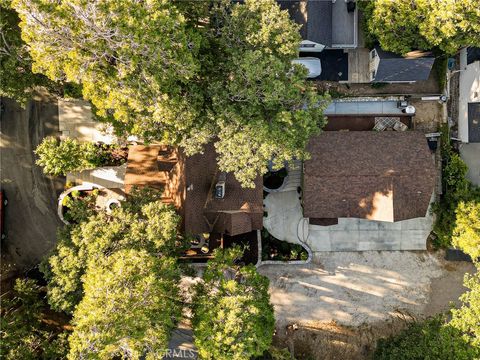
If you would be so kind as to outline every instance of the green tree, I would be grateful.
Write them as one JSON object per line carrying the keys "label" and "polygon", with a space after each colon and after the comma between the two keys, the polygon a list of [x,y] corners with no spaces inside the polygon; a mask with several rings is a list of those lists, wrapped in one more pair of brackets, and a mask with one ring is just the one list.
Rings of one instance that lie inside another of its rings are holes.
{"label": "green tree", "polygon": [[220,2],[213,12],[213,17],[217,20],[211,28],[210,37],[213,50],[222,57],[223,61],[213,63],[213,68],[209,70],[210,78],[208,89],[218,127],[218,139],[216,146],[219,157],[219,165],[221,170],[235,173],[238,180],[245,186],[253,186],[252,180],[259,174],[267,173],[267,162],[274,158],[276,167],[282,167],[284,162],[305,156],[305,149],[308,139],[324,125],[322,111],[327,104],[305,80],[306,71],[300,66],[292,67],[291,60],[298,56],[298,47],[301,40],[298,25],[291,21],[287,12],[281,10],[273,0],[252,1],[248,0],[244,3],[232,5],[230,1]]}
{"label": "green tree", "polygon": [[65,80],[83,85],[83,97],[92,102],[100,117],[108,117],[118,124],[123,124],[130,133],[142,135],[146,140],[158,140],[173,141],[186,134],[198,123],[196,119],[199,106],[202,106],[202,97],[193,92],[189,93],[186,85],[196,76],[200,68],[198,55],[200,39],[198,33],[170,1],[166,0],[142,2],[134,1],[98,0],[92,1],[70,0],[57,3],[46,0],[14,0],[13,5],[21,17],[22,36],[30,48],[34,70],[46,74],[50,79]]}
{"label": "green tree", "polygon": [[393,0],[379,0],[377,1],[361,1],[361,6],[363,10],[366,23],[366,27],[368,34],[378,41],[382,49],[388,51],[403,54],[415,49],[429,49],[430,45],[427,41],[421,34],[418,25],[424,21],[424,13],[423,8],[419,7],[416,0],[397,1]]}
{"label": "green tree", "polygon": [[471,256],[472,259],[476,259],[480,258],[480,201],[473,200],[468,202],[463,201],[459,203],[456,212],[455,228],[453,230],[452,244],[466,253]]}
{"label": "green tree", "polygon": [[193,302],[193,317],[192,321],[196,346],[202,359],[231,360],[245,360],[250,359],[254,356],[259,356],[270,347],[274,329],[274,321],[273,308],[269,301],[268,286],[268,279],[258,273],[253,265],[241,267],[234,263],[241,257],[242,252],[239,248],[227,249],[229,250],[215,252],[214,259],[209,262],[203,276],[203,282],[197,286]]}
{"label": "green tree", "polygon": [[418,6],[424,8],[424,19],[419,25],[419,30],[421,34],[432,47],[437,47],[447,54],[454,54],[461,48],[467,46],[480,46],[480,8],[478,0],[444,0],[440,1],[434,0],[418,0]]}
{"label": "green tree", "polygon": [[100,212],[78,225],[66,227],[59,231],[57,246],[53,253],[42,265],[42,269],[48,281],[48,296],[49,302],[54,309],[71,312],[82,298],[85,291],[82,285],[82,280],[89,262],[100,260],[122,249],[128,249],[145,250],[152,254],[168,257],[176,254],[182,250],[182,244],[177,231],[181,220],[173,208],[158,201],[148,203],[144,204],[139,213],[129,211],[128,200],[124,207],[116,209],[109,215],[104,212]]}
{"label": "green tree", "polygon": [[21,32],[18,24],[20,20],[16,11],[9,7],[10,0],[2,0],[0,3],[0,96],[4,96],[16,100],[20,105],[25,106],[27,102],[31,97],[35,87],[43,86],[55,91],[56,85],[45,76],[41,74],[32,73],[32,60],[28,52],[27,47],[21,38]]}
{"label": "green tree", "polygon": [[476,360],[480,354],[480,349],[471,346],[470,342],[464,338],[463,332],[448,324],[443,316],[439,316],[419,323],[415,322],[399,334],[389,338],[379,340],[373,358],[376,360],[413,360],[422,359],[449,360],[453,359],[458,360]]}
{"label": "green tree", "polygon": [[326,103],[305,80],[305,70],[299,66],[292,67],[291,60],[298,56],[299,28],[278,5],[274,0],[247,0],[242,4],[224,0],[212,4],[162,0],[153,2],[123,1],[93,1],[69,0],[58,3],[45,0],[14,0],[13,5],[21,17],[22,36],[30,47],[35,69],[53,79],[63,79],[82,84],[84,97],[92,102],[98,110],[98,114],[114,124],[118,130],[142,136],[147,142],[153,140],[182,146],[188,155],[200,152],[205,144],[215,141],[220,169],[233,172],[243,185],[252,187],[255,177],[267,171],[266,164],[272,157],[278,166],[294,158],[304,158],[306,141],[325,123],[321,113]]}
{"label": "green tree", "polygon": [[464,282],[464,286],[470,290],[463,294],[460,298],[463,304],[460,309],[452,309],[452,319],[450,323],[451,325],[464,333],[464,338],[472,343],[473,347],[477,350],[477,358],[480,357],[480,276],[480,266],[477,262],[477,272],[473,275],[465,274]]}
{"label": "green tree", "polygon": [[362,1],[361,6],[364,10],[366,21],[366,27],[371,36],[377,39],[383,49],[401,54],[417,49],[432,49],[437,48],[448,54],[453,54],[464,46],[480,46],[480,12],[477,0],[408,0],[404,1],[386,0]]}
{"label": "green tree", "polygon": [[[458,154],[454,153],[447,139],[442,146],[442,157],[447,161],[447,165],[443,168],[442,175],[446,185],[445,192],[442,196],[439,202],[435,203],[433,207],[436,216],[436,220],[434,226],[434,231],[437,236],[436,246],[450,246],[453,238],[456,225],[456,213],[460,203],[465,202],[480,203],[480,188],[473,186],[466,177],[468,167]],[[459,219],[465,219],[461,211]],[[459,227],[459,236],[463,230]]]}
{"label": "green tree", "polygon": [[104,359],[120,358],[125,359],[160,359],[165,353],[170,333],[180,315],[181,309],[177,284],[179,280],[179,274],[175,269],[175,260],[171,258],[158,258],[145,250],[123,249],[98,261],[91,261],[84,277],[84,289],[85,295],[75,310],[73,320],[74,330],[69,339],[70,348],[69,359],[81,359],[85,358]]}
{"label": "green tree", "polygon": [[68,172],[94,168],[98,166],[96,146],[92,143],[80,143],[75,139],[67,138],[63,140],[59,140],[54,137],[45,137],[36,149],[35,153],[38,157],[36,164],[43,167],[44,173],[57,176],[62,175],[66,175]]}
{"label": "green tree", "polygon": [[67,350],[65,333],[49,326],[42,322],[43,316],[42,312],[46,309],[46,305],[41,297],[40,288],[35,281],[28,279],[16,279],[13,292],[3,294],[1,300],[2,304],[1,308],[0,331],[0,355],[2,359],[11,360],[33,360],[37,359],[52,360],[62,359],[66,354]]}

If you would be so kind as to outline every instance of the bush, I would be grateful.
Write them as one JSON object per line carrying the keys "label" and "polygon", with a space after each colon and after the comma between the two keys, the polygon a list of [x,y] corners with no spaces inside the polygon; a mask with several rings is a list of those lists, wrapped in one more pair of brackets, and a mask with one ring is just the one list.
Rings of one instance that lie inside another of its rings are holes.
{"label": "bush", "polygon": [[68,172],[82,169],[86,167],[82,151],[83,150],[81,145],[78,141],[71,139],[67,139],[60,141],[53,137],[46,137],[36,149],[35,154],[39,157],[35,164],[42,166],[44,173],[57,176],[62,175],[66,175]]}
{"label": "bush", "polygon": [[444,54],[441,56],[437,57],[433,65],[432,72],[433,70],[437,80],[437,82],[439,87],[439,91],[441,92],[445,89],[447,72],[448,63],[448,59],[446,55]]}
{"label": "bush", "polygon": [[102,166],[120,165],[126,161],[127,151],[114,145],[96,144],[88,142],[81,143],[74,139],[67,138],[63,140],[59,140],[53,137],[46,137],[34,152],[38,157],[37,164],[43,167],[44,173],[56,176],[65,175],[69,172],[96,168]]}
{"label": "bush", "polygon": [[[95,204],[97,195],[93,192],[85,196],[81,197],[81,193],[77,190],[71,192],[71,196],[67,196],[63,198],[62,205],[69,210],[64,212],[64,217],[68,222],[78,224],[84,221],[88,220],[89,217],[95,215]],[[74,194],[75,191],[78,194]]]}
{"label": "bush", "polygon": [[308,260],[308,253],[302,246],[298,244],[294,244],[284,241],[279,240],[275,238],[264,228],[261,233],[262,237],[262,260],[277,260],[281,261],[304,260]]}
{"label": "bush", "polygon": [[441,152],[442,158],[446,164],[443,168],[442,174],[444,183],[444,193],[439,202],[435,203],[432,209],[436,216],[436,219],[433,230],[436,235],[433,245],[436,247],[447,247],[451,245],[454,232],[456,225],[457,208],[461,202],[471,202],[480,203],[480,189],[472,185],[466,178],[468,167],[458,154],[453,151],[448,139],[448,130],[445,126],[442,130]]}
{"label": "bush", "polygon": [[422,359],[449,360],[453,359],[458,360],[473,360],[480,356],[480,352],[478,348],[473,347],[468,340],[464,338],[461,331],[446,323],[444,316],[439,316],[420,323],[412,323],[406,330],[395,336],[385,339],[379,339],[373,356],[374,360],[418,360]]}
{"label": "bush", "polygon": [[456,211],[455,225],[453,232],[452,244],[467,254],[473,259],[480,259],[480,201],[472,201],[474,200],[468,202],[462,201],[458,204]]}
{"label": "bush", "polygon": [[470,290],[461,295],[460,299],[463,305],[458,309],[452,309],[452,318],[450,325],[463,332],[464,334],[464,338],[471,342],[473,346],[477,348],[477,356],[480,356],[480,275],[480,263],[476,264],[477,272],[473,275],[465,274],[463,285]]}

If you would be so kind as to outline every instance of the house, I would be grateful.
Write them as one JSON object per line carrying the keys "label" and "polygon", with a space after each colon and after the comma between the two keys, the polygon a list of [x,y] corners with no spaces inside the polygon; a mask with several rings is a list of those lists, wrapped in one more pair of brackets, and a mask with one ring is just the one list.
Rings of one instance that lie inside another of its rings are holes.
{"label": "house", "polygon": [[163,201],[176,207],[183,220],[182,226],[184,233],[194,236],[209,233],[232,236],[245,234],[262,229],[263,221],[263,184],[261,176],[256,179],[254,189],[244,189],[231,173],[224,174],[218,170],[215,148],[211,144],[206,146],[203,153],[188,157],[179,149],[171,147],[158,145],[145,146],[141,145],[130,146],[125,177],[125,193],[130,193],[134,186],[141,187],[146,186],[164,190]]}
{"label": "house", "polygon": [[463,160],[467,163],[469,170],[466,177],[475,184],[480,185],[480,49],[471,47],[462,49],[460,56],[460,67],[458,113],[458,137],[461,142],[460,147],[460,154]]}
{"label": "house", "polygon": [[435,59],[431,52],[416,51],[412,51],[403,56],[390,52],[384,51],[378,46],[370,51],[370,61],[369,65],[370,77],[370,82],[401,83],[411,83],[428,79]]}
{"label": "house", "polygon": [[394,222],[416,218],[426,217],[435,184],[435,167],[424,133],[412,131],[403,132],[387,131],[382,132],[364,131],[326,131],[311,139],[307,148],[312,158],[304,162],[304,182],[303,197],[304,217],[309,218],[311,223],[324,224],[335,224],[339,218],[355,218],[388,222]]}
{"label": "house", "polygon": [[430,151],[424,134],[416,131],[325,131],[309,140],[308,149],[311,158],[303,162],[303,181],[298,182],[299,190],[269,193],[264,202],[266,214],[263,226],[278,239],[298,244],[306,244],[312,251],[425,250],[427,238],[431,232],[433,221],[429,208],[433,197],[436,174],[433,155]]}
{"label": "house", "polygon": [[306,0],[278,0],[277,2],[283,10],[287,10],[294,21],[302,26],[300,31],[303,40],[300,46],[300,51],[321,51],[325,48],[336,49],[345,49],[357,47],[358,36],[357,32],[358,26],[358,10],[354,1],[334,0],[330,1]]}

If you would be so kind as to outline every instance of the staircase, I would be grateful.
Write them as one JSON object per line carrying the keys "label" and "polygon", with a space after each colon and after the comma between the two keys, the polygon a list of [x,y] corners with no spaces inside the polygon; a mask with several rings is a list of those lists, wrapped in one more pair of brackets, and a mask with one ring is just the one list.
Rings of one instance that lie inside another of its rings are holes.
{"label": "staircase", "polygon": [[302,182],[303,164],[300,160],[295,160],[292,166],[289,166],[288,171],[288,176],[286,185],[281,189],[281,192],[292,191],[297,191],[298,186],[302,186]]}

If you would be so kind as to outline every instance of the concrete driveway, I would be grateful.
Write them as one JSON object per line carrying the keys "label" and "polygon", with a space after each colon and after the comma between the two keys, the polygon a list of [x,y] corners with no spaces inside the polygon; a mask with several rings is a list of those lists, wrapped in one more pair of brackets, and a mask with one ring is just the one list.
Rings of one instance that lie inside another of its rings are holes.
{"label": "concrete driveway", "polygon": [[351,218],[340,218],[337,225],[323,226],[308,224],[308,219],[303,218],[303,214],[298,193],[294,190],[271,193],[264,199],[264,206],[268,216],[264,218],[264,227],[277,239],[297,244],[305,243],[313,252],[332,251],[405,250],[425,250],[427,237],[431,231],[433,223],[433,217],[427,212],[426,217],[394,222],[385,222]]}
{"label": "concrete driveway", "polygon": [[43,175],[41,168],[36,165],[33,151],[46,135],[58,135],[58,116],[57,101],[45,94],[40,94],[23,110],[11,99],[2,98],[4,110],[1,116],[1,135],[0,139],[1,157],[1,186],[5,191],[9,202],[6,211],[5,221],[7,237],[2,243],[2,271],[8,265],[18,270],[36,265],[39,261],[54,245],[56,241],[56,230],[60,223],[56,213],[56,200],[64,185],[64,179],[47,177]]}

